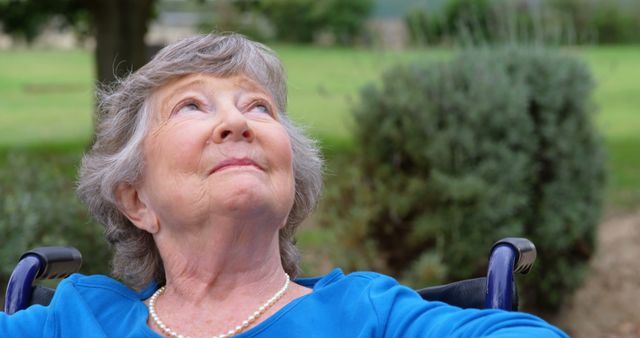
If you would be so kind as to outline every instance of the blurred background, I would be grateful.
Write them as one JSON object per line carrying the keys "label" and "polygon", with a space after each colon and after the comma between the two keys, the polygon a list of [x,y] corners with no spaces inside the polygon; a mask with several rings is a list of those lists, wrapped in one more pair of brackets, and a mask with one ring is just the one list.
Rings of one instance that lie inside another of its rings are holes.
{"label": "blurred background", "polygon": [[366,269],[387,273],[416,288],[484,275],[489,247],[504,236],[525,236],[536,242],[539,258],[531,274],[519,279],[522,308],[545,318],[576,337],[640,337],[640,243],[640,4],[638,0],[63,0],[56,1],[0,0],[0,285],[4,286],[20,253],[39,245],[75,245],[86,256],[82,273],[109,273],[109,252],[101,227],[93,222],[75,196],[74,185],[79,159],[92,140],[96,88],[139,68],[163,46],[191,34],[233,30],[268,45],[277,52],[289,74],[289,115],[319,141],[327,162],[324,196],[316,213],[298,232],[304,275],[323,274],[337,265],[348,271]]}

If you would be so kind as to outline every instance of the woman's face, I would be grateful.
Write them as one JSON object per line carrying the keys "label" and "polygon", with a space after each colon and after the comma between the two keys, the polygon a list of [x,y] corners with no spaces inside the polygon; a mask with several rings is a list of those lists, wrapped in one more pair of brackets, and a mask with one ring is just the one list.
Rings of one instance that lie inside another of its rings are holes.
{"label": "woman's face", "polygon": [[144,143],[144,172],[140,190],[146,197],[148,205],[156,215],[161,226],[197,226],[213,222],[220,217],[273,217],[282,227],[293,204],[294,194],[294,181],[292,165],[292,151],[287,132],[280,123],[274,100],[259,84],[244,76],[221,78],[206,74],[192,74],[163,86],[151,96],[152,121],[150,131]]}

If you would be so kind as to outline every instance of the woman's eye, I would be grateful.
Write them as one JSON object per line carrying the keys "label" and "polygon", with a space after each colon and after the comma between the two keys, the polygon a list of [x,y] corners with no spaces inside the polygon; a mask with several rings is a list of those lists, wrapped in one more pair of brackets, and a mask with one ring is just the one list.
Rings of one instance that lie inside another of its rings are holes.
{"label": "woman's eye", "polygon": [[256,103],[250,110],[250,111],[259,113],[268,114],[270,115],[271,113],[267,105],[260,103]]}
{"label": "woman's eye", "polygon": [[195,110],[199,109],[198,105],[194,103],[190,103],[186,105],[185,104],[185,108],[189,110]]}
{"label": "woman's eye", "polygon": [[201,110],[199,104],[198,104],[194,102],[189,102],[180,106],[177,112],[183,113],[186,112],[199,111]]}

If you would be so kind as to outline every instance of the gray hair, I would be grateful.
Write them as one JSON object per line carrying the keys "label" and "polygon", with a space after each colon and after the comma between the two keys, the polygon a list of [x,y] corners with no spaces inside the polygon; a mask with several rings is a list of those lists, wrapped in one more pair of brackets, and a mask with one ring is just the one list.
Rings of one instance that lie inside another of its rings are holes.
{"label": "gray hair", "polygon": [[95,219],[104,225],[107,239],[114,249],[113,274],[138,289],[153,281],[164,285],[165,279],[163,263],[151,234],[137,228],[118,209],[114,190],[122,183],[134,184],[140,181],[143,170],[143,141],[148,132],[151,116],[148,99],[156,89],[172,80],[189,74],[204,73],[225,77],[242,74],[257,82],[270,92],[276,103],[282,123],[288,133],[292,147],[295,182],[295,198],[285,226],[280,230],[279,237],[281,261],[286,272],[293,278],[299,271],[299,255],[294,238],[295,230],[317,205],[322,186],[323,162],[316,142],[305,136],[302,130],[292,124],[286,115],[287,90],[284,69],[274,52],[264,45],[249,40],[238,34],[211,34],[196,36],[181,40],[164,48],[148,63],[137,71],[98,92],[98,112],[95,143],[84,157],[81,163],[77,193]]}

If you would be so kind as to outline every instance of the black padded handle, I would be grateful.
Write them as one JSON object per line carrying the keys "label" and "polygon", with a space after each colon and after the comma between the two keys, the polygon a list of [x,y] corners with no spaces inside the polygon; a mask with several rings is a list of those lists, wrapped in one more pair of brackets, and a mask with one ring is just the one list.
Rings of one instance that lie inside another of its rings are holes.
{"label": "black padded handle", "polygon": [[[431,301],[439,301],[462,308],[466,308],[485,309],[486,277],[479,278],[470,279],[454,282],[449,284],[430,287],[418,290],[417,291],[423,299]],[[518,304],[518,300],[517,291],[514,283],[512,299],[512,308],[517,310]]]}
{"label": "black padded handle", "polygon": [[480,309],[484,308],[485,304],[486,277],[480,277],[482,278],[477,278],[454,282],[449,284],[430,287],[422,289],[417,291],[423,299],[431,301],[439,301],[462,308],[473,308]]}
{"label": "black padded handle", "polygon": [[73,273],[78,272],[82,264],[82,256],[79,250],[73,247],[51,246],[53,247],[41,247],[33,249],[23,254],[20,258],[21,259],[29,255],[37,256],[43,264],[43,265],[35,279],[49,279],[64,278]]}
{"label": "black padded handle", "polygon": [[493,249],[499,245],[509,245],[517,251],[517,256],[515,260],[513,269],[514,273],[527,274],[532,267],[537,257],[537,253],[535,245],[529,240],[525,238],[509,237],[511,238],[505,238],[498,241],[492,246],[491,252],[493,252]]}
{"label": "black padded handle", "polygon": [[[417,291],[423,299],[431,301],[439,301],[465,309],[469,308],[480,309],[486,308],[485,299],[487,277],[481,277],[479,278],[470,279],[454,282],[449,284],[430,287],[418,290]],[[515,282],[513,282],[513,288],[511,308],[514,310],[518,308],[518,295]]]}

